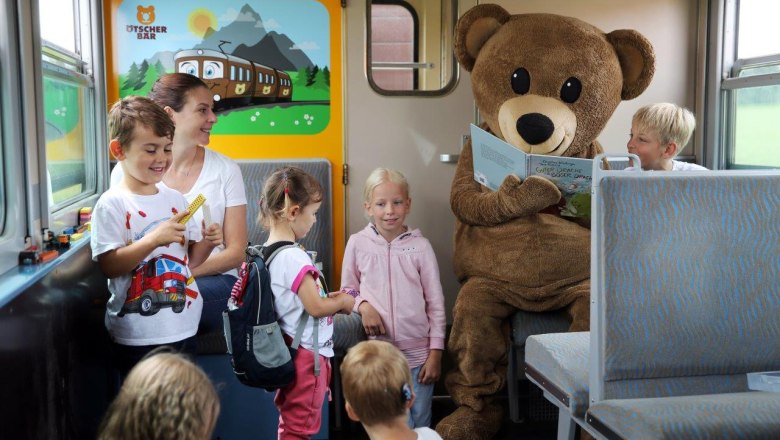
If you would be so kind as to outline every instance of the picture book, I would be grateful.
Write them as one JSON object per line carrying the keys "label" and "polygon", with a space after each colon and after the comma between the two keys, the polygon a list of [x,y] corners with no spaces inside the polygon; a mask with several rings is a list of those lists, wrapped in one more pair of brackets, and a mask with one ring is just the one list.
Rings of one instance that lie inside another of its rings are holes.
{"label": "picture book", "polygon": [[526,153],[471,123],[471,141],[473,158],[474,180],[494,191],[498,189],[506,176],[513,173],[522,180],[533,175],[543,176],[551,181],[560,189],[562,197],[557,206],[552,207],[553,211],[564,217],[590,217],[590,208],[592,177],[592,159],[587,159],[531,154]]}

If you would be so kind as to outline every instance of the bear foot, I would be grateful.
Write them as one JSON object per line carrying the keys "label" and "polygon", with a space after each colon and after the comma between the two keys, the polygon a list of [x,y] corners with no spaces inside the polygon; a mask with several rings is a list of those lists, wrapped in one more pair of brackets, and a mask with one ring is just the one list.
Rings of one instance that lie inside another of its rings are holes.
{"label": "bear foot", "polygon": [[497,405],[487,405],[481,412],[477,412],[468,407],[464,406],[458,408],[451,414],[440,421],[437,425],[435,431],[445,440],[484,440],[491,439],[499,431],[503,417],[503,408]]}

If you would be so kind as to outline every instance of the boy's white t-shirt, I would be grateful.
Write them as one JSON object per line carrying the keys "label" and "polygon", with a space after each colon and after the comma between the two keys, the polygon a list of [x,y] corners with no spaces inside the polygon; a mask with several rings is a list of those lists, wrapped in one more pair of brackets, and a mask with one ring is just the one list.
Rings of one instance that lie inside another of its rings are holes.
{"label": "boy's white t-shirt", "polygon": [[[304,309],[303,305],[297,293],[305,275],[309,274],[314,278],[321,297],[327,299],[328,293],[322,285],[319,279],[319,272],[306,252],[300,246],[281,250],[270,263],[269,270],[272,290],[274,295],[276,312],[279,317],[281,327],[285,334],[292,338],[295,336],[301,314]],[[333,357],[333,315],[320,318],[309,317],[301,339],[301,346],[312,351],[313,345],[313,326],[318,325],[318,336],[319,354],[328,357]]]}
{"label": "boy's white t-shirt", "polygon": [[419,428],[415,428],[414,431],[418,436],[418,440],[442,440],[438,433],[432,429],[427,427],[421,427]]}
{"label": "boy's white t-shirt", "polygon": [[[105,324],[113,340],[119,344],[135,346],[163,344],[180,341],[194,335],[197,331],[203,304],[201,295],[188,266],[188,247],[178,242],[156,248],[132,273],[107,280],[111,296],[107,304]],[[186,210],[187,202],[179,192],[161,185],[155,195],[138,195],[117,187],[111,188],[100,197],[93,211],[91,222],[91,244],[93,261],[97,261],[99,255],[125,246],[139,239],[178,212]],[[201,230],[194,221],[189,220],[185,234],[188,241],[201,241]]]}
{"label": "boy's white t-shirt", "polygon": [[[701,166],[697,164],[679,161],[676,160],[672,160],[672,171],[709,171],[706,167]],[[635,167],[626,167],[623,171],[634,171],[638,169]]]}
{"label": "boy's white t-shirt", "polygon": [[[241,169],[233,160],[204,146],[204,161],[202,169],[198,178],[189,192],[183,195],[189,203],[196,198],[199,194],[203,194],[206,199],[212,222],[224,225],[225,210],[229,207],[247,205],[247,199]],[[111,187],[116,186],[122,179],[124,172],[121,166],[117,164],[111,172]],[[192,214],[196,225],[200,225],[204,217],[203,212],[205,205]],[[221,244],[212,250],[211,257],[225,250],[225,245]],[[230,269],[223,274],[237,276],[237,269]],[[169,188],[161,181],[157,186]]]}

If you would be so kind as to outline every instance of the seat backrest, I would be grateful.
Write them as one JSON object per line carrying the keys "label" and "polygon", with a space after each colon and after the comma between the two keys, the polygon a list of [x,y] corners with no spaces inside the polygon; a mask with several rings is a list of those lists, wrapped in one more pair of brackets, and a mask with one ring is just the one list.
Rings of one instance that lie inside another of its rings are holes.
{"label": "seat backrest", "polygon": [[747,391],[746,372],[780,370],[780,171],[755,172],[708,171],[704,172],[603,172],[594,174],[592,261],[592,290],[590,391],[591,403],[606,399],[672,396]]}
{"label": "seat backrest", "polygon": [[331,253],[333,248],[332,205],[331,165],[327,159],[293,159],[289,160],[264,160],[238,161],[243,176],[248,204],[247,211],[248,240],[254,245],[263,244],[268,236],[268,231],[264,231],[258,223],[258,215],[259,211],[258,202],[265,180],[276,169],[285,166],[297,166],[316,178],[322,186],[324,191],[324,197],[317,216],[318,220],[304,239],[299,242],[308,250],[318,251],[318,261],[323,262],[323,274],[328,282],[332,282],[333,265]]}

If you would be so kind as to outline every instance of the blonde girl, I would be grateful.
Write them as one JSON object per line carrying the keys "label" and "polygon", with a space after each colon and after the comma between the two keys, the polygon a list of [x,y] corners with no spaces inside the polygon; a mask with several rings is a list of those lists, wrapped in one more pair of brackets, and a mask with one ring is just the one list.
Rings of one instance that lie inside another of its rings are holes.
{"label": "blonde girl", "polygon": [[170,352],[152,352],[152,354],[137,364],[130,372],[122,386],[118,395],[111,404],[100,426],[98,440],[133,440],[137,439],[164,440],[205,440],[210,438],[215,426],[220,409],[220,404],[215,388],[201,369],[181,354]]}

